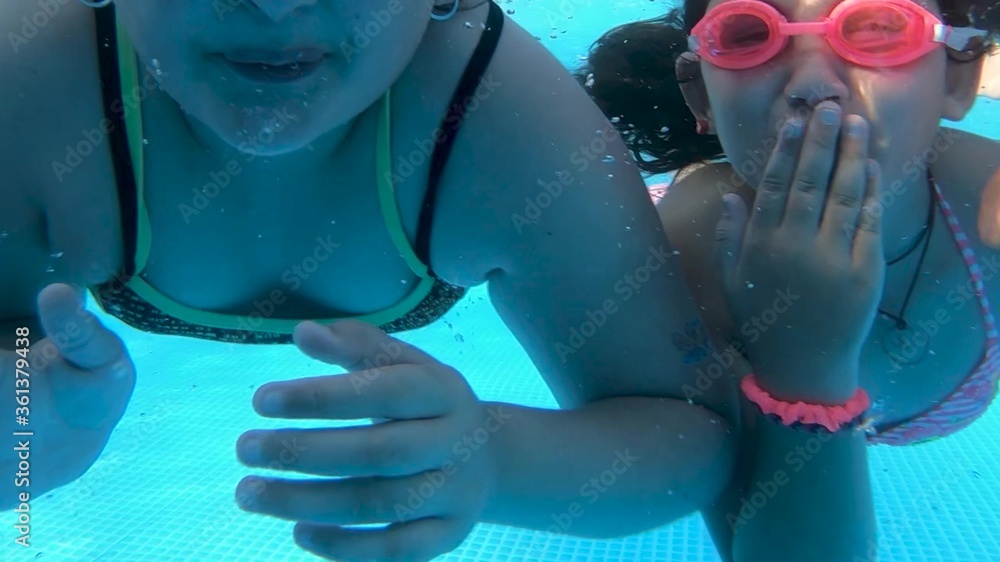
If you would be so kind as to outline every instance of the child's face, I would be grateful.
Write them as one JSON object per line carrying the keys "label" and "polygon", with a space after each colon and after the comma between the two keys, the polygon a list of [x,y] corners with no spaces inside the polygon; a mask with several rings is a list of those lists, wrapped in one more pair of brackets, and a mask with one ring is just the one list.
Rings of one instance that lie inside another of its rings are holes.
{"label": "child's face", "polygon": [[[840,102],[844,115],[857,113],[869,122],[871,130],[870,156],[880,163],[884,180],[911,182],[924,172],[913,167],[912,157],[921,155],[931,144],[942,117],[959,118],[948,102],[946,83],[947,55],[942,46],[915,61],[901,66],[872,68],[855,65],[839,57],[820,35],[793,36],[784,50],[765,64],[742,70],[727,70],[705,62],[701,63],[711,119],[729,160],[751,185],[757,185],[767,157],[775,145],[776,131],[785,120],[794,114],[808,121],[813,107],[822,100],[833,98]],[[826,17],[841,0],[770,0],[771,4],[791,22],[813,22]],[[921,5],[939,16],[937,3],[933,1]],[[708,10],[729,0],[712,0]]]}
{"label": "child's face", "polygon": [[406,68],[421,42],[429,20],[433,0],[117,0],[118,14],[148,73],[160,73],[162,88],[189,114],[235,147],[253,146],[261,154],[279,154],[301,148],[323,134],[351,120],[378,99]]}

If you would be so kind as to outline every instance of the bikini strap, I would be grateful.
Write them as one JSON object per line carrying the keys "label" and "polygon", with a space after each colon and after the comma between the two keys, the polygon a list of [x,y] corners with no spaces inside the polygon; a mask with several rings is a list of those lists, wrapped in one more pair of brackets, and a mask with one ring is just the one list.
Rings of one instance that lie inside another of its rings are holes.
{"label": "bikini strap", "polygon": [[124,249],[124,268],[119,279],[124,284],[135,274],[136,264],[138,221],[138,199],[137,186],[127,132],[126,115],[124,111],[117,25],[115,8],[112,4],[105,7],[92,10],[95,18],[98,59],[104,116],[110,123],[108,134],[119,204],[119,211]]}
{"label": "bikini strap", "polygon": [[492,59],[500,39],[505,19],[502,8],[491,0],[484,32],[459,82],[441,126],[442,134],[432,156],[427,189],[425,194],[418,225],[415,251],[420,260],[430,268],[430,242],[435,208],[440,185],[456,136],[467,114],[468,107]]}

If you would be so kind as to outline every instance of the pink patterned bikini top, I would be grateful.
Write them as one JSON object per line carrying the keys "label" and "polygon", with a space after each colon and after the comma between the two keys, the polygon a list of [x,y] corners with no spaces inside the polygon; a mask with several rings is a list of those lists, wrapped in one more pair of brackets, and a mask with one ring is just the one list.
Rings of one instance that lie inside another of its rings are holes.
{"label": "pink patterned bikini top", "polygon": [[985,293],[979,266],[976,262],[975,254],[952,209],[944,198],[939,186],[935,182],[934,191],[938,205],[946,220],[956,246],[961,253],[969,273],[973,289],[983,316],[986,333],[985,351],[977,368],[965,379],[961,385],[936,405],[918,416],[889,427],[874,427],[869,431],[868,438],[869,443],[898,446],[930,441],[953,434],[970,425],[986,411],[996,396],[1000,371],[1000,354],[998,348],[1000,337]]}

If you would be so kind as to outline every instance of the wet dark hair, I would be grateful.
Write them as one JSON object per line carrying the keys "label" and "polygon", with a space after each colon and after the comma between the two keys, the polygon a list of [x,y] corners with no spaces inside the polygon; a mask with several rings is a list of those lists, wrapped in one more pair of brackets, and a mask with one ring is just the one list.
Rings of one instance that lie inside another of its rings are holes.
{"label": "wet dark hair", "polygon": [[[708,0],[684,0],[684,5],[659,18],[622,25],[606,33],[595,42],[585,63],[575,71],[576,78],[584,84],[593,99],[620,131],[625,142],[643,171],[653,173],[677,171],[693,164],[724,157],[723,149],[716,135],[697,135],[695,119],[687,108],[675,75],[675,62],[678,56],[687,50],[687,37],[691,30],[706,14]],[[974,27],[990,31],[990,39],[963,53],[951,53],[954,60],[976,60],[986,55],[1000,34],[1000,0],[939,0],[944,23],[957,27]]]}

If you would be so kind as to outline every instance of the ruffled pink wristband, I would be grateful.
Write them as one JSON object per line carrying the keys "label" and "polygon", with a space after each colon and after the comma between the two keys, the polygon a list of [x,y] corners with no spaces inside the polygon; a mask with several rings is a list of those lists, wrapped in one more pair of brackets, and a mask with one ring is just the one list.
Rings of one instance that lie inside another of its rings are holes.
{"label": "ruffled pink wristband", "polygon": [[799,402],[791,403],[778,400],[759,387],[753,374],[744,377],[741,382],[740,387],[749,400],[759,406],[764,414],[777,416],[784,425],[790,426],[796,423],[818,425],[823,427],[831,432],[836,432],[845,425],[859,418],[870,406],[870,399],[868,395],[861,387],[846,404],[840,406],[826,406]]}

